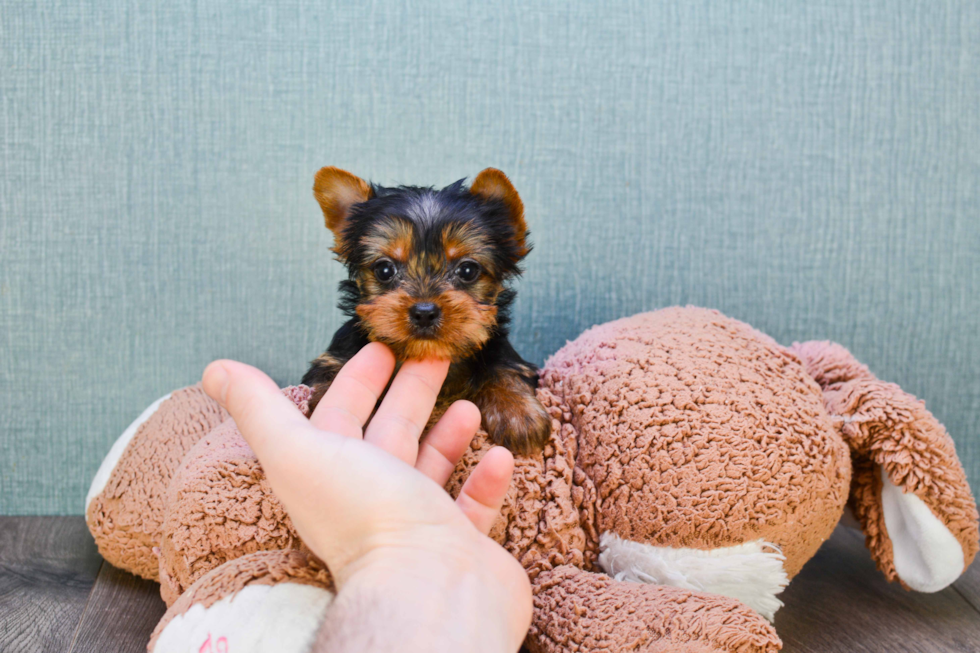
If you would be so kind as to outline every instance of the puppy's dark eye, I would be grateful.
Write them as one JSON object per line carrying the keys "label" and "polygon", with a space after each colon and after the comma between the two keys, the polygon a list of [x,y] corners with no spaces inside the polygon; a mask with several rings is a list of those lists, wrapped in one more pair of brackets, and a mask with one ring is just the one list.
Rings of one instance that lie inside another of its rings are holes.
{"label": "puppy's dark eye", "polygon": [[373,270],[377,280],[383,283],[389,282],[395,276],[396,270],[395,264],[391,261],[387,259],[382,259],[374,264]]}
{"label": "puppy's dark eye", "polygon": [[455,274],[463,283],[470,283],[476,280],[480,273],[480,267],[475,261],[463,261],[457,268]]}

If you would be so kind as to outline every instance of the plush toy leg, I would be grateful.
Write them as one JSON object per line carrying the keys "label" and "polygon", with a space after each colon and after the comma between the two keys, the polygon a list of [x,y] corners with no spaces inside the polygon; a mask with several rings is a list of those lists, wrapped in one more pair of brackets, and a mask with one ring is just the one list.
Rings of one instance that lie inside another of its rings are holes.
{"label": "plush toy leg", "polygon": [[893,384],[882,382],[840,345],[828,342],[806,342],[793,347],[824,391],[825,405],[851,449],[854,467],[850,504],[865,533],[867,544],[878,566],[889,580],[898,580],[906,588],[926,592],[939,591],[957,579],[978,552],[978,512],[951,438],[922,402]]}
{"label": "plush toy leg", "polygon": [[[256,456],[242,437],[233,420],[228,420],[195,444],[172,479],[165,503],[166,508],[158,546],[161,595],[169,606],[187,588],[206,573],[228,561],[254,552],[300,548],[302,544],[285,510],[273,493]],[[296,386],[282,390],[305,414],[311,390],[305,386]]]}
{"label": "plush toy leg", "polygon": [[193,584],[167,612],[156,628],[147,647],[149,653],[306,653],[310,650],[323,617],[334,596],[332,579],[323,564],[310,554],[295,550],[258,552],[230,561],[206,574]]}
{"label": "plush toy leg", "polygon": [[534,653],[554,653],[576,651],[632,651],[648,653],[766,653],[779,651],[781,643],[772,625],[750,608],[731,598],[672,587],[620,581],[566,565],[539,574],[533,582],[534,598],[534,615],[527,641],[528,648]]}
{"label": "plush toy leg", "polygon": [[214,427],[228,418],[227,413],[204,393],[200,386],[190,386],[176,391],[160,399],[144,411],[117,440],[104,460],[93,481],[86,502],[86,520],[100,552],[111,564],[151,580],[157,580],[158,562],[151,549],[158,544],[163,519],[165,495],[173,474],[190,448]]}

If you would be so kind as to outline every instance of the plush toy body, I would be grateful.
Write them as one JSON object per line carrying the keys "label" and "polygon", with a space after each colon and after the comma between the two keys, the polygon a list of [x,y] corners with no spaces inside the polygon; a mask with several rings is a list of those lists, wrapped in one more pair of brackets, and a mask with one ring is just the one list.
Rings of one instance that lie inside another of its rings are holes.
{"label": "plush toy body", "polygon": [[[910,589],[935,592],[958,578],[978,549],[977,510],[950,438],[922,403],[893,384],[881,382],[839,345],[819,341],[784,347],[745,324],[706,309],[674,308],[642,314],[593,328],[555,354],[542,371],[537,396],[552,418],[552,437],[541,453],[519,458],[503,512],[491,535],[520,560],[533,581],[535,613],[527,644],[530,651],[776,651],[781,644],[769,621],[781,604],[778,594],[829,536],[849,502],[881,572]],[[197,388],[180,390],[134,427],[124,451],[106,460],[88,501],[87,518],[103,554],[112,563],[161,582],[163,595],[171,607],[154,634],[150,651],[197,649],[209,638],[237,639],[233,650],[307,651],[333,591],[328,572],[305,550],[237,429]],[[446,488],[457,493],[462,480],[489,445],[479,436]],[[297,624],[288,646],[269,643],[282,614]],[[304,410],[311,391],[302,386],[284,391]]]}

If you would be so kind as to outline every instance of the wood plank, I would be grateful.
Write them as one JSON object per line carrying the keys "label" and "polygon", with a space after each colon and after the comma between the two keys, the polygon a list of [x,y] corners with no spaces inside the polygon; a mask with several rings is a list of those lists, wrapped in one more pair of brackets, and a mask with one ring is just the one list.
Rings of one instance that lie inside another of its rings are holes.
{"label": "wood plank", "polygon": [[955,582],[953,586],[963,598],[967,601],[980,613],[980,556],[978,556],[962,576]]}
{"label": "wood plank", "polygon": [[906,651],[920,653],[980,651],[980,614],[953,586],[932,595],[905,591],[898,584],[888,583],[877,570],[864,544],[863,534],[840,525],[831,537],[791,583],[782,596],[785,605],[776,615],[776,628],[783,640],[785,653],[841,653]]}
{"label": "wood plank", "polygon": [[116,653],[143,653],[152,631],[166,610],[166,606],[160,596],[158,583],[145,580],[105,563],[101,569],[78,627],[71,653],[102,653],[107,650]]}
{"label": "wood plank", "polygon": [[0,517],[0,651],[7,653],[62,652],[68,650],[102,562],[83,519],[78,517]]}

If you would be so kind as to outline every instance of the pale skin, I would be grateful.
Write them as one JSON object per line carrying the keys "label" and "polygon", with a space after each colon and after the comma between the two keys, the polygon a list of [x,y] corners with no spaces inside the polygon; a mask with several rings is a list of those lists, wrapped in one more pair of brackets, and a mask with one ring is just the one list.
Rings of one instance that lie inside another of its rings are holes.
{"label": "pale skin", "polygon": [[454,403],[420,443],[421,436],[449,367],[449,360],[405,361],[379,407],[372,413],[395,368],[395,357],[385,345],[371,342],[343,367],[308,421],[268,376],[253,367],[233,361],[214,361],[203,373],[204,390],[227,409],[264,467],[265,475],[307,546],[328,565],[337,585],[337,596],[326,615],[313,650],[334,653],[384,651],[444,651],[513,652],[519,649],[531,621],[531,592],[528,578],[519,563],[487,535],[498,514],[513,471],[513,455],[501,446],[489,450],[474,469],[455,501],[442,489],[480,424],[480,411],[468,400]]}

